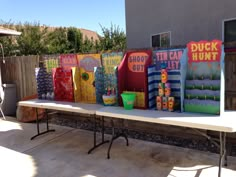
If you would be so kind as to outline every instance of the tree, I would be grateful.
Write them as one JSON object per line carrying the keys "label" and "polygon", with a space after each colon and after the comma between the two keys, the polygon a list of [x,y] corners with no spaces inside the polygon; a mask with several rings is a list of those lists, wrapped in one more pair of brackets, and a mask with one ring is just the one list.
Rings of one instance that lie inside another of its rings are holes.
{"label": "tree", "polygon": [[122,50],[122,51],[126,49],[126,36],[124,32],[120,30],[121,29],[117,26],[114,26],[112,23],[110,29],[102,26],[100,25],[102,29],[103,36],[101,37],[100,38],[100,42],[101,50],[107,51],[110,50],[114,50],[119,51],[117,50]]}
{"label": "tree", "polygon": [[59,27],[61,28],[57,28],[50,32],[49,32],[47,41],[48,53],[50,54],[54,54],[67,53],[68,51],[68,44],[69,46],[67,39],[67,29],[65,28]]}
{"label": "tree", "polygon": [[94,49],[95,53],[97,53],[101,51],[101,47],[100,42],[99,40],[95,40]]}
{"label": "tree", "polygon": [[82,48],[81,50],[83,43],[82,34],[79,29],[78,29],[74,27],[71,27],[67,29],[67,37],[68,45],[69,53],[78,53],[82,51]]}
{"label": "tree", "polygon": [[46,42],[47,44],[47,35],[48,31],[46,30],[49,28],[45,27],[41,27],[39,23],[33,23],[35,24],[27,23],[27,22],[22,25],[21,23],[17,24],[16,27],[17,30],[22,32],[22,33],[17,39],[17,46],[20,55],[34,55],[48,53],[47,47]]}
{"label": "tree", "polygon": [[[7,36],[3,37],[0,37],[0,43],[2,44],[4,51],[4,56],[16,55],[17,49],[16,51],[17,44],[16,46],[17,42],[17,37],[13,36]],[[0,25],[3,27],[11,29],[14,29],[14,23],[13,23],[10,21],[6,22],[2,20],[0,20]],[[2,55],[2,51],[0,50],[1,51],[1,55]]]}
{"label": "tree", "polygon": [[80,52],[85,53],[90,53],[95,52],[94,49],[94,43],[91,39],[90,41],[86,35],[85,38],[83,42],[82,48],[81,49],[82,51]]}
{"label": "tree", "polygon": [[107,51],[111,50],[116,51],[122,51],[126,49],[126,36],[124,32],[120,30],[117,26],[113,25],[109,28],[104,27],[100,25],[102,29],[102,36],[99,36],[99,40],[88,39],[86,35],[83,39],[83,35],[78,28],[73,27],[65,28],[67,27],[50,28],[42,26],[38,23],[30,23],[28,22],[15,24],[11,22],[6,22],[0,21],[0,25],[11,29],[15,29],[23,33],[18,37],[5,37],[0,39],[0,42],[3,44],[5,53],[6,56],[13,55],[33,55],[67,53],[98,53],[102,51]]}
{"label": "tree", "polygon": [[[15,55],[16,53],[16,46],[13,41],[15,41],[14,39],[16,38],[12,37],[1,37],[0,40],[0,44],[2,44],[3,49],[4,53],[4,57],[5,56]],[[1,53],[0,57],[2,56],[2,52],[0,48],[0,53]]]}

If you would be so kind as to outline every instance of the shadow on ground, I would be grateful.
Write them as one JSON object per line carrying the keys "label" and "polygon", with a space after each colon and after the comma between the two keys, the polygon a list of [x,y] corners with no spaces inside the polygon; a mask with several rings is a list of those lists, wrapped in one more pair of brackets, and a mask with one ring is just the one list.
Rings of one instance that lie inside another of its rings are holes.
{"label": "shadow on ground", "polygon": [[[98,148],[93,153],[88,155],[87,152],[92,146],[93,142],[93,133],[89,131],[54,125],[50,125],[57,131],[39,137],[32,141],[29,139],[36,133],[36,124],[20,124],[11,120],[13,119],[8,118],[9,122],[0,120],[0,156],[1,176],[18,176],[27,177],[31,176],[36,177],[122,177],[202,177],[217,176],[218,172],[218,155],[213,153],[204,152],[190,149],[160,144],[133,139],[129,139],[131,145],[127,146],[125,140],[121,138],[114,142],[111,152],[111,159],[106,159],[108,144]],[[236,157],[229,157],[228,162],[229,166],[222,169],[222,177],[236,176]],[[109,139],[110,135],[106,135],[106,139]]]}

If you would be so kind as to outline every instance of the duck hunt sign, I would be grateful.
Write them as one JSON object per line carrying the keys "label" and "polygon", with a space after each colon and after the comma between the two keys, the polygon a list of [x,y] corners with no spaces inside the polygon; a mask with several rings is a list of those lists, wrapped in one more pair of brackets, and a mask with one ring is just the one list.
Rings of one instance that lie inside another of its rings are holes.
{"label": "duck hunt sign", "polygon": [[209,41],[191,42],[187,45],[188,51],[187,73],[186,78],[185,87],[185,91],[184,108],[186,112],[196,112],[214,114],[220,114],[221,89],[221,61],[223,60],[222,55],[222,42],[218,40],[212,40],[214,41]]}

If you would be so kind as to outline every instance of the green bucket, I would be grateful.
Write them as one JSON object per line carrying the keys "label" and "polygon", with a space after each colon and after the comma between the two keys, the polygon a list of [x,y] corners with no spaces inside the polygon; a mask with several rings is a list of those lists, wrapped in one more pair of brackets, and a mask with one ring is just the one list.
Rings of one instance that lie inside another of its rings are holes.
{"label": "green bucket", "polygon": [[134,93],[122,93],[121,95],[124,107],[124,109],[129,110],[133,109],[134,103],[136,96],[136,94]]}

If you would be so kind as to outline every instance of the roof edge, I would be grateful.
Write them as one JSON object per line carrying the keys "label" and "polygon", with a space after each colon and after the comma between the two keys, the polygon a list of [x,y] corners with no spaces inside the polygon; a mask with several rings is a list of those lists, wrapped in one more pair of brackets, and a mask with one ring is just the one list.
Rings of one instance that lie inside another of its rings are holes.
{"label": "roof edge", "polygon": [[15,30],[1,29],[0,27],[0,36],[5,36],[14,35],[18,35],[16,36],[21,35],[21,32],[15,31]]}

